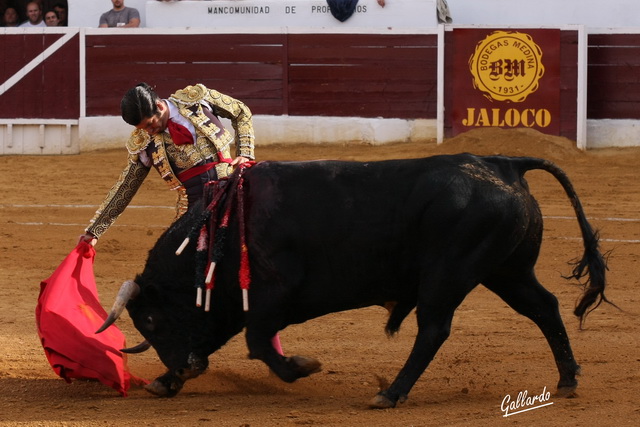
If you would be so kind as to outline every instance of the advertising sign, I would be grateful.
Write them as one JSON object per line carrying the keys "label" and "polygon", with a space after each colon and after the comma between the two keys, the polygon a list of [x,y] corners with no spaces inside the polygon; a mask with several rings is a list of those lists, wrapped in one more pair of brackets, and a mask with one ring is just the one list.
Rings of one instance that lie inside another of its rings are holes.
{"label": "advertising sign", "polygon": [[507,30],[483,29],[453,29],[453,81],[451,113],[452,125],[454,135],[476,128],[491,127],[509,128],[526,127],[536,129],[544,133],[560,135],[560,29],[529,29]]}

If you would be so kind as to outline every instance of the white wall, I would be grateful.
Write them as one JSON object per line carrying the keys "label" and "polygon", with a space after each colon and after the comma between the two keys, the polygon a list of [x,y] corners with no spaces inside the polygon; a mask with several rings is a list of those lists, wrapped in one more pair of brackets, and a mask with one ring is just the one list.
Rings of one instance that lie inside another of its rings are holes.
{"label": "white wall", "polygon": [[392,0],[383,8],[374,0],[359,0],[353,14],[342,23],[332,15],[326,0],[216,0],[214,1],[191,1],[167,2],[149,1],[146,6],[146,18],[148,27],[235,28],[273,28],[282,27],[291,28],[354,29],[408,29],[428,27],[433,28],[437,26],[436,9],[436,0]]}
{"label": "white wall", "polygon": [[636,147],[640,146],[640,121],[627,119],[600,119],[596,120],[587,120],[587,148],[593,148],[620,147]]}
{"label": "white wall", "polygon": [[[609,28],[640,27],[640,0],[447,0],[453,20],[453,24],[470,25],[495,25],[499,26],[516,25],[531,25],[554,26],[569,24],[580,24],[594,28]],[[69,26],[90,27],[97,27],[100,15],[112,7],[111,0],[68,0],[69,8]],[[299,8],[318,0],[232,0],[237,4],[269,4],[274,6],[286,4],[295,5]],[[157,1],[137,0],[125,0],[125,5],[136,8],[140,11],[143,26],[147,26],[147,2],[157,8]],[[406,3],[415,3],[420,9],[426,1],[432,2],[436,0],[386,0],[387,6],[383,9],[389,16],[393,14],[395,4]],[[424,26],[434,26],[434,15],[424,16]],[[165,4],[166,9],[170,7],[175,14],[180,4]],[[380,25],[385,25],[385,13],[379,15]],[[342,23],[334,19],[331,24],[339,27]],[[266,26],[274,26],[267,19]],[[359,0],[363,4],[372,0]],[[212,0],[206,3],[215,3],[219,0]],[[306,25],[295,23],[288,26]]]}
{"label": "white wall", "polygon": [[49,119],[45,120],[33,119],[0,119],[0,155],[35,154],[55,155],[60,154],[79,154],[78,120],[63,120]]}
{"label": "white wall", "polygon": [[[319,117],[275,116],[253,115],[254,130],[260,145],[297,143],[322,144],[340,144],[356,142],[377,145],[399,142],[424,141],[436,138],[436,119],[417,119],[413,120],[339,117]],[[122,147],[132,131],[132,127],[124,122],[119,116],[87,117],[79,119],[79,150],[83,152],[101,149]],[[232,130],[230,121],[223,119],[224,126]]]}
{"label": "white wall", "polygon": [[471,25],[524,25],[555,26],[567,24],[582,24],[588,27],[609,27],[613,28],[624,27],[640,27],[640,0],[447,0],[454,24]]}
{"label": "white wall", "polygon": [[[387,0],[387,5],[383,8],[379,6],[376,0],[358,0],[359,11],[344,22],[337,21],[326,9],[326,0],[224,0],[164,2],[141,0],[124,0],[125,6],[137,8],[140,13],[142,27],[225,27],[297,27],[332,28],[351,27],[408,28],[433,27],[437,26],[436,11],[436,0]],[[68,0],[69,8],[69,25],[80,27],[97,27],[101,14],[112,8],[111,0]],[[221,6],[268,6],[270,10],[268,14],[207,14],[207,8],[214,5]],[[318,11],[318,7],[324,7],[323,11]]]}

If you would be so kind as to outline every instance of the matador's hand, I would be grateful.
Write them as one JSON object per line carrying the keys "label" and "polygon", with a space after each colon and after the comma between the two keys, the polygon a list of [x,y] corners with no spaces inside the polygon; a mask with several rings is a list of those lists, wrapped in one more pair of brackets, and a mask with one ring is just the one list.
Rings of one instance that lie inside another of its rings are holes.
{"label": "matador's hand", "polygon": [[242,156],[238,156],[231,162],[231,166],[236,166],[249,161],[251,160],[247,158]]}
{"label": "matador's hand", "polygon": [[97,238],[90,233],[85,233],[79,237],[78,243],[82,242],[83,241],[88,243],[92,245],[94,247],[97,242]]}

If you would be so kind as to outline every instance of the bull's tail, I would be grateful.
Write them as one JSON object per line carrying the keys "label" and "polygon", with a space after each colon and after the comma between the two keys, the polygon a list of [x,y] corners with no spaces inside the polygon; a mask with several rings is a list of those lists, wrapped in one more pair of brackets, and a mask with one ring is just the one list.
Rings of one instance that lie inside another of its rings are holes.
{"label": "bull's tail", "polygon": [[585,215],[582,205],[572,184],[565,172],[555,164],[547,160],[534,158],[521,158],[517,160],[522,175],[529,170],[543,170],[553,175],[562,186],[572,205],[577,218],[583,239],[584,251],[582,258],[576,262],[572,274],[567,278],[573,278],[583,283],[584,291],[573,312],[580,320],[580,328],[582,326],[587,314],[599,306],[603,301],[610,303],[604,294],[606,283],[606,273],[607,267],[606,262],[599,248],[599,234],[593,230]]}

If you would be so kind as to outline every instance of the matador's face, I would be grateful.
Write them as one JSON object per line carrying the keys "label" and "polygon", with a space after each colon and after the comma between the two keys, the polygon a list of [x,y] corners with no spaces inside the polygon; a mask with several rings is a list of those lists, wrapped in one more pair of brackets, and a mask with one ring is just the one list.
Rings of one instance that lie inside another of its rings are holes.
{"label": "matador's face", "polygon": [[166,129],[169,116],[169,110],[167,106],[164,101],[158,100],[157,103],[158,112],[154,115],[148,118],[143,119],[136,127],[145,131],[151,136],[153,136],[162,132]]}

